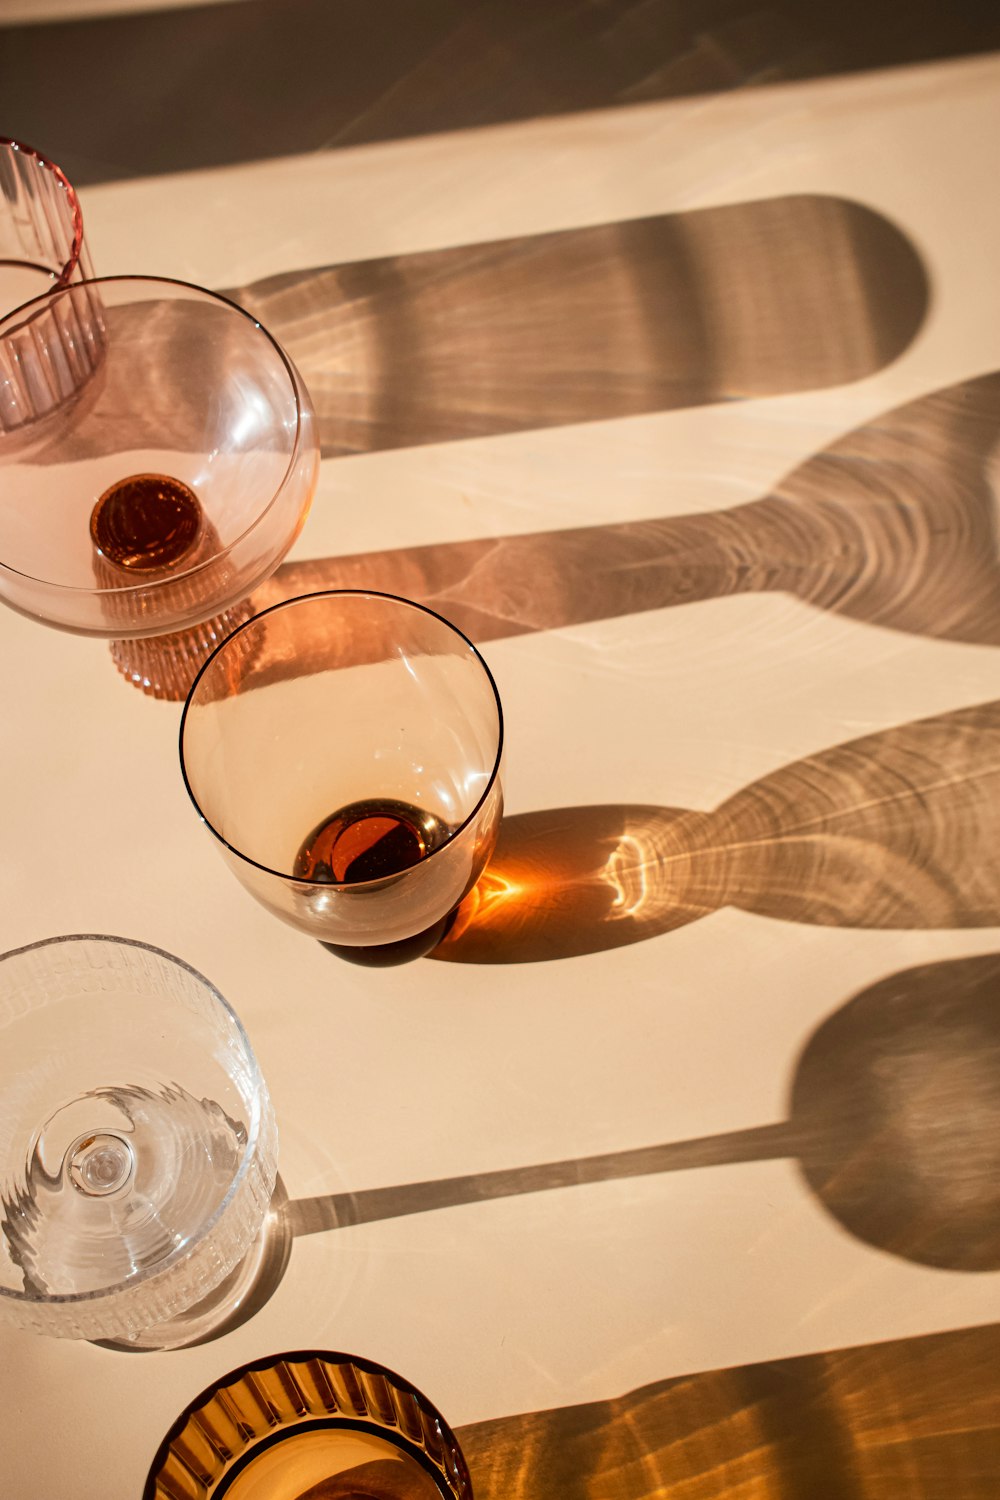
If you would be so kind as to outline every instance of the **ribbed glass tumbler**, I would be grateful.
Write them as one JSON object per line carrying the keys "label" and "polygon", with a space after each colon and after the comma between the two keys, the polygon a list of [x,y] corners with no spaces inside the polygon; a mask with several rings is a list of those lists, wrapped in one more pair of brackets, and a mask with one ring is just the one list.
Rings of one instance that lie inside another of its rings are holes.
{"label": "ribbed glass tumbler", "polygon": [[231,1313],[211,1295],[248,1259],[267,1212],[276,1177],[277,1134],[267,1090],[241,1022],[219,992],[190,966],[155,947],[114,937],[82,935],[55,938],[0,955],[0,1311],[24,1328],[45,1334],[121,1343],[136,1348],[172,1347],[204,1336]]}
{"label": "ribbed glass tumbler", "polygon": [[154,1459],[141,1500],[291,1500],[473,1500],[472,1483],[459,1443],[438,1410],[410,1383],[379,1364],[350,1355],[321,1351],[294,1351],[259,1360],[229,1374],[200,1394],[179,1418]]}
{"label": "ribbed glass tumbler", "polygon": [[103,309],[99,292],[93,287],[69,301],[33,301],[46,293],[80,283],[93,275],[84,239],[83,218],[77,194],[61,169],[36,149],[7,137],[0,137],[0,320],[32,301],[31,308],[10,323],[11,336],[0,341],[0,434],[20,429],[59,407],[77,394],[94,373],[104,353]]}

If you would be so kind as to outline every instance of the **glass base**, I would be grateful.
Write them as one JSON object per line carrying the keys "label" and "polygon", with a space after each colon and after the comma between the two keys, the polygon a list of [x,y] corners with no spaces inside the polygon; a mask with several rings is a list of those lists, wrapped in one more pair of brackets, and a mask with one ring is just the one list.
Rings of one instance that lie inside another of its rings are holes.
{"label": "glass base", "polygon": [[[120,673],[130,682],[150,696],[169,701],[184,701],[200,668],[218,645],[238,627],[251,618],[255,611],[249,599],[203,622],[180,631],[148,638],[113,640],[110,644],[111,656]],[[253,651],[248,635],[240,636],[243,654]]]}
{"label": "glass base", "polygon": [[399,965],[428,955],[442,942],[450,930],[456,915],[457,907],[431,926],[410,937],[393,942],[368,946],[342,945],[321,941],[319,945],[336,956],[354,964],[369,967],[389,967]]}
{"label": "glass base", "polygon": [[285,1212],[287,1194],[279,1177],[269,1211],[256,1238],[244,1258],[214,1290],[186,1311],[156,1326],[143,1330],[132,1339],[91,1340],[95,1345],[119,1352],[139,1353],[183,1348],[210,1342],[227,1334],[248,1321],[268,1302],[283,1278],[291,1253],[292,1236]]}

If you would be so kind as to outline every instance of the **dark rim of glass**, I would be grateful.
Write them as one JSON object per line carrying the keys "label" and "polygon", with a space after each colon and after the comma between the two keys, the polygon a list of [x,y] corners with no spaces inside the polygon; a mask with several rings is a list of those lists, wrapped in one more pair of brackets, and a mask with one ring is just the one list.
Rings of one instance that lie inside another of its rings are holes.
{"label": "dark rim of glass", "polygon": [[487,800],[498,778],[504,746],[504,725],[502,704],[494,677],[482,654],[468,636],[444,616],[426,606],[401,596],[374,590],[341,589],[318,591],[281,601],[256,614],[239,626],[217,646],[203,664],[193,682],[184,705],[179,728],[179,750],[181,771],[187,793],[199,817],[220,844],[244,863],[270,876],[299,886],[334,891],[360,892],[367,887],[379,885],[386,877],[348,883],[326,882],[296,877],[291,873],[274,869],[253,859],[226,839],[203,811],[189,779],[184,750],[185,726],[200,683],[215,662],[243,632],[255,626],[270,614],[305,602],[328,598],[351,598],[387,601],[430,615],[466,644],[480,665],[492,690],[497,713],[497,747],[492,768],[485,787],[473,808],[443,843],[421,859],[414,869],[424,866],[437,855],[450,848],[475,819]]}

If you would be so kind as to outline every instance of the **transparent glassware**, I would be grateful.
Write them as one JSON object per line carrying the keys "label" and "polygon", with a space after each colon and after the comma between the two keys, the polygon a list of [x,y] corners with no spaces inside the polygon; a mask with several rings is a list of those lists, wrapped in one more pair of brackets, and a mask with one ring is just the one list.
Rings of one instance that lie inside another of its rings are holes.
{"label": "transparent glassware", "polygon": [[31,333],[39,313],[67,320],[97,291],[104,308],[104,356],[75,400],[0,437],[0,599],[27,616],[65,630],[112,639],[112,655],[123,675],[155,696],[183,700],[200,663],[233,627],[252,613],[246,597],[276,568],[303,526],[315,486],[319,461],[312,404],[295,368],[269,333],[237,304],[199,287],[173,280],[128,276],[78,283],[49,293],[0,321],[0,404],[20,399],[4,369],[15,367],[19,389],[29,386],[37,361]]}
{"label": "transparent glassware", "polygon": [[55,1336],[117,1342],[133,1348],[165,1348],[199,1339],[227,1319],[240,1295],[239,1267],[251,1265],[276,1179],[277,1132],[267,1090],[242,1024],[218,991],[190,966],[153,946],[109,936],[73,935],[44,941],[0,955],[0,1312],[25,1329]]}
{"label": "transparent glassware", "polygon": [[382,1366],[355,1356],[323,1351],[297,1351],[271,1356],[235,1370],[202,1392],[181,1415],[156,1453],[141,1500],[262,1500],[473,1500],[472,1482],[459,1443],[438,1410],[410,1383]]}
{"label": "transparent glassware", "polygon": [[182,770],[189,794],[233,872],[266,909],[351,961],[379,966],[419,957],[439,943],[458,904],[477,881],[495,846],[502,813],[501,764],[504,722],[493,675],[472,643],[445,619],[419,604],[382,593],[345,590],[306,595],[276,605],[243,624],[206,662],[192,688],[182,716],[180,740]]}
{"label": "transparent glassware", "polygon": [[31,313],[12,325],[17,331],[0,342],[0,432],[13,431],[60,407],[83,387],[99,364],[104,346],[103,311],[99,294],[93,286],[76,298],[57,302],[36,301],[45,293],[89,279],[93,273],[84,240],[83,218],[77,195],[62,170],[36,149],[7,137],[0,137],[0,319],[32,301]]}

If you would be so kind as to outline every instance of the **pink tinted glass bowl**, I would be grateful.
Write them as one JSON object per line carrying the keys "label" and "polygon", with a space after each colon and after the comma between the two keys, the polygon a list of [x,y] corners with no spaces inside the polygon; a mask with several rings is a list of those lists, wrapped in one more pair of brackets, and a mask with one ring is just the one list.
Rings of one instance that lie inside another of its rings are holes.
{"label": "pink tinted glass bowl", "polygon": [[[272,572],[302,529],[319,468],[312,403],[293,365],[270,334],[238,305],[203,288],[168,279],[127,276],[99,279],[55,290],[0,321],[0,350],[18,347],[17,369],[30,375],[32,363],[31,321],[38,312],[67,312],[97,292],[104,307],[105,345],[99,364],[76,399],[0,438],[0,599],[27,616],[65,630],[113,639],[115,661],[126,676],[156,696],[183,699],[201,662],[236,623],[250,614],[246,597]],[[144,480],[164,481],[193,497],[193,529],[181,554],[148,542],[169,542],[160,510],[146,510],[130,496],[117,507],[114,539],[131,545],[117,552],[94,524],[104,496]],[[16,394],[0,371],[0,403]]]}

